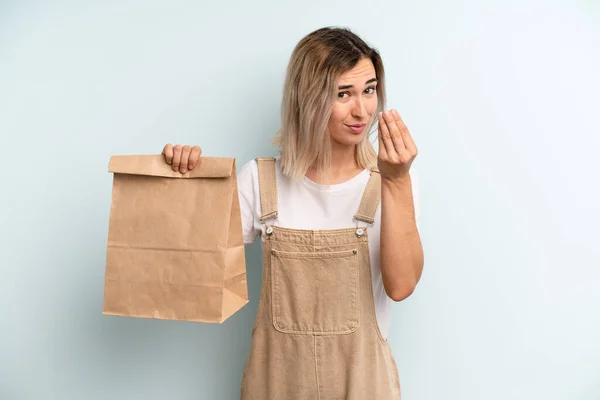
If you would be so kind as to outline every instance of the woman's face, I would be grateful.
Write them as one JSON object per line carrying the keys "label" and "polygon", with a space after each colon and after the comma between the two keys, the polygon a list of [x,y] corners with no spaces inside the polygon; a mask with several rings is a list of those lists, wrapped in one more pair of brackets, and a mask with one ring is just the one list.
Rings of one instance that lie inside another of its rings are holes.
{"label": "woman's face", "polygon": [[359,144],[364,138],[377,108],[376,79],[376,73],[372,61],[367,58],[362,58],[353,69],[342,74],[338,81],[338,93],[336,101],[333,106],[328,125],[329,132],[333,143],[349,146]]}

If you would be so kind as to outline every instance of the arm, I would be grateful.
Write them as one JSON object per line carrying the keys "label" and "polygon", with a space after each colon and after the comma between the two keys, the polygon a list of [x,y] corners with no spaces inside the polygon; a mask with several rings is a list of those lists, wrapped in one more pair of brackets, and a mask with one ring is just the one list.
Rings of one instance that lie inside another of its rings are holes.
{"label": "arm", "polygon": [[424,263],[424,256],[419,233],[416,225],[413,200],[411,177],[408,173],[394,180],[382,179],[381,188],[382,201],[381,222],[381,242],[380,246],[382,278],[385,290],[389,297],[395,301],[400,301],[411,295],[420,279]]}
{"label": "arm", "polygon": [[417,154],[417,149],[411,136],[397,111],[393,110],[379,115],[379,147],[378,164],[381,175],[381,238],[380,249],[382,278],[385,290],[388,296],[395,301],[400,301],[411,295],[420,279],[424,263],[424,258],[421,240],[416,224],[410,168]]}

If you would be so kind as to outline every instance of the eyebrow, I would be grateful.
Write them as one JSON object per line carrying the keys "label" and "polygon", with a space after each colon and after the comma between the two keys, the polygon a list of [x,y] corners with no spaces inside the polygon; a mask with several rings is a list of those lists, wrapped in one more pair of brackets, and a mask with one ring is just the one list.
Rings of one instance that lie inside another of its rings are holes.
{"label": "eyebrow", "polygon": [[[340,86],[339,85],[338,90],[343,90],[353,88],[353,85],[345,85],[344,86]],[[369,80],[364,84],[366,85],[370,83],[378,82],[376,78],[373,78]]]}

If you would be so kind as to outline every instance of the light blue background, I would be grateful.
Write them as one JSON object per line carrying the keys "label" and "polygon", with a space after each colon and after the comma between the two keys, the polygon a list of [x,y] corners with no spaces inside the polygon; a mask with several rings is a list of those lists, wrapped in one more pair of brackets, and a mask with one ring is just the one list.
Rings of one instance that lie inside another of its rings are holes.
{"label": "light blue background", "polygon": [[248,247],[250,303],[222,326],[101,316],[105,254],[112,179],[107,170],[110,155],[158,153],[166,142],[201,144],[206,155],[237,157],[238,167],[255,156],[276,154],[269,140],[278,127],[279,105],[286,64],[294,46],[308,32],[326,25],[349,26],[382,51],[388,75],[389,106],[400,110],[421,152],[414,164],[421,178],[421,231],[427,260],[423,277],[413,297],[394,305],[390,339],[399,367],[405,400],[600,400],[600,252],[599,248],[600,42],[600,5],[592,1],[368,1],[340,0],[199,2],[163,1],[44,2],[0,1],[0,127],[2,151],[0,303],[0,400],[43,399],[236,399],[250,341],[250,331],[256,313],[261,271],[259,247]]}

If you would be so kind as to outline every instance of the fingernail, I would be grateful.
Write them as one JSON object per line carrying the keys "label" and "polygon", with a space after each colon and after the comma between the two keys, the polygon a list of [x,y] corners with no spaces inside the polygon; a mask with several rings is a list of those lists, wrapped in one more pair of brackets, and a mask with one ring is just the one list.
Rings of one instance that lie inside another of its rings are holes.
{"label": "fingernail", "polygon": [[387,118],[389,116],[389,112],[387,111],[385,111],[384,114]]}
{"label": "fingernail", "polygon": [[181,173],[185,173],[188,171],[184,168],[181,168],[180,171]]}
{"label": "fingernail", "polygon": [[191,169],[189,170],[193,169],[193,165],[191,164],[189,164],[188,169]]}

